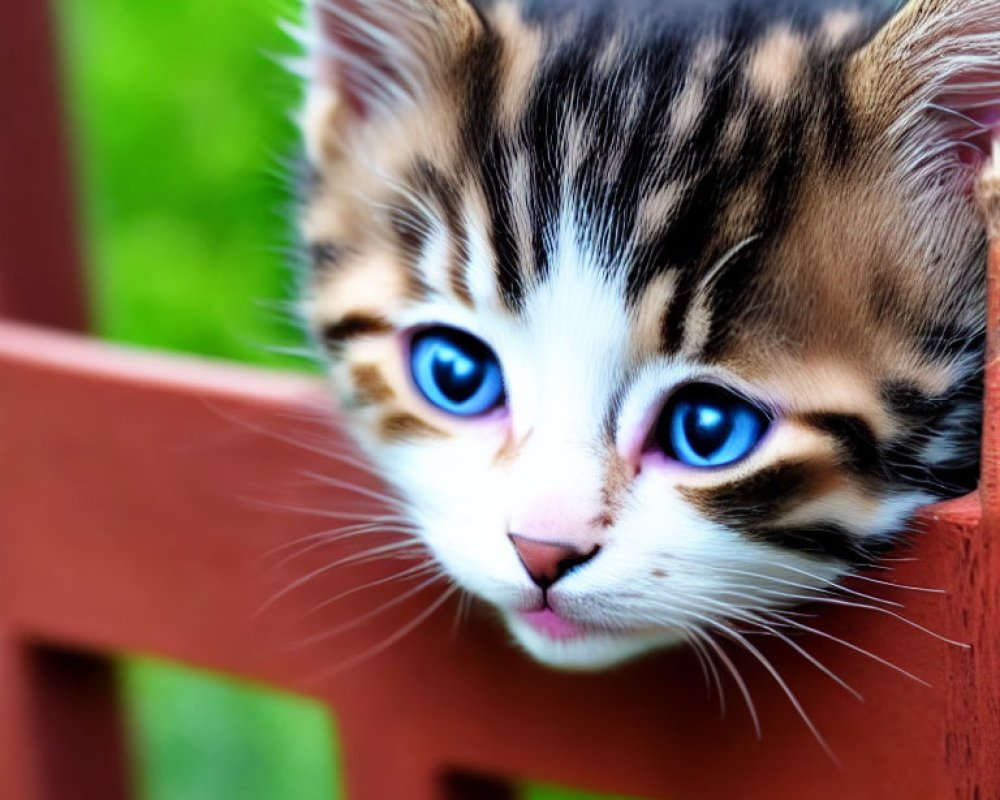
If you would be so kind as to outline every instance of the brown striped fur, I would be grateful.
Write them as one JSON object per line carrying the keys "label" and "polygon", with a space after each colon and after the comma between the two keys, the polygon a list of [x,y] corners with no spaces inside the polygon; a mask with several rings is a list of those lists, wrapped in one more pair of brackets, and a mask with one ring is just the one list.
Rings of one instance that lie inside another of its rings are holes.
{"label": "brown striped fur", "polygon": [[[705,540],[771,574],[785,564],[833,579],[892,546],[919,503],[968,491],[976,485],[985,299],[983,214],[996,226],[996,171],[976,183],[1000,126],[1000,18],[994,0],[912,0],[889,19],[876,1],[797,0],[794,12],[763,1],[711,0],[696,4],[479,0],[337,0],[312,9],[323,48],[314,46],[304,136],[313,179],[300,226],[315,267],[304,302],[306,320],[329,349],[333,380],[357,437],[419,513],[429,544],[458,581],[507,610],[522,566],[511,554],[507,528],[528,517],[553,530],[552,507],[596,556],[594,573],[627,552],[674,592]],[[648,428],[675,388],[687,382],[723,384],[767,410],[771,430],[749,457],[717,470],[682,470],[651,458]],[[408,373],[409,336],[433,324],[469,330],[495,351],[505,374],[508,410],[474,420],[454,418],[431,406]],[[535,654],[559,658],[512,622],[512,628]]]}

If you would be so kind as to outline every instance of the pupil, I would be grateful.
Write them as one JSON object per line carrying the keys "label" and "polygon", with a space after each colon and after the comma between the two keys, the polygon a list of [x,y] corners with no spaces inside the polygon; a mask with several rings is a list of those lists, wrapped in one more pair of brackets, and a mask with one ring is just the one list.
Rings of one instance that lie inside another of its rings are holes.
{"label": "pupil", "polygon": [[484,363],[473,359],[455,349],[439,350],[432,367],[434,381],[445,396],[454,403],[462,403],[472,397],[483,383],[486,367]]}
{"label": "pupil", "polygon": [[733,418],[725,409],[709,405],[694,405],[689,411],[684,421],[684,430],[691,448],[702,457],[708,457],[722,448],[730,437],[733,426]]}

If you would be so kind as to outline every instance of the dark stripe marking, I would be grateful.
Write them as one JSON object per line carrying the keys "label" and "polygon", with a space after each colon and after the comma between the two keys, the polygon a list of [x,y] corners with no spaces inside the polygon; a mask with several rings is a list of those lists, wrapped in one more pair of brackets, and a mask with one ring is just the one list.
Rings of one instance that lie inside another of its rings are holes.
{"label": "dark stripe marking", "polygon": [[456,217],[451,233],[451,262],[448,269],[449,285],[454,295],[467,307],[474,308],[475,304],[468,280],[468,272],[470,265],[470,247],[468,234],[460,219]]}
{"label": "dark stripe marking", "polygon": [[[883,402],[907,425],[905,432],[885,448],[884,459],[889,480],[927,492],[939,499],[955,498],[974,490],[978,484],[980,465],[980,440],[982,425],[983,375],[981,367],[966,376],[944,396],[929,396],[910,384],[895,382],[885,384],[882,389]],[[931,464],[921,452],[929,442],[944,441],[953,453],[952,458]],[[969,419],[959,425],[948,418],[959,409],[969,409]]]}
{"label": "dark stripe marking", "polygon": [[418,191],[429,195],[437,206],[447,231],[450,257],[447,271],[450,289],[462,303],[469,307],[474,305],[466,276],[469,264],[469,244],[468,235],[461,218],[460,205],[460,192],[456,182],[428,161],[421,158],[415,165],[413,181]]}
{"label": "dark stripe marking", "polygon": [[802,503],[815,498],[834,485],[838,479],[836,467],[826,462],[814,461],[786,462],[765,469],[746,479],[712,489],[682,489],[682,495],[703,515],[738,532],[749,540],[762,542],[804,554],[839,559],[851,564],[867,564],[878,552],[891,546],[890,540],[869,544],[843,526],[827,521],[794,525],[781,525],[775,521]]}
{"label": "dark stripe marking", "polygon": [[351,368],[351,375],[354,386],[354,401],[357,405],[361,406],[385,403],[395,398],[395,392],[377,365],[373,364],[359,364]]}
{"label": "dark stripe marking", "polygon": [[339,320],[326,326],[323,330],[323,338],[328,347],[335,352],[339,351],[349,340],[367,336],[386,335],[392,333],[396,328],[385,318],[376,314],[351,313]]}
{"label": "dark stripe marking", "polygon": [[884,477],[885,473],[882,450],[878,439],[870,425],[863,419],[856,415],[832,413],[814,413],[797,417],[798,421],[834,439],[843,460],[844,466],[856,474],[867,476]]}
{"label": "dark stripe marking", "polygon": [[431,438],[446,438],[448,434],[414,414],[407,412],[397,412],[386,415],[380,422],[379,431],[381,438],[387,442],[396,443]]}
{"label": "dark stripe marking", "polygon": [[765,527],[753,528],[745,532],[750,539],[807,555],[825,558],[835,558],[856,567],[868,566],[880,556],[891,550],[895,543],[894,537],[887,537],[876,541],[862,540],[846,528],[831,522],[825,522],[793,527]]}
{"label": "dark stripe marking", "polygon": [[401,201],[390,209],[390,222],[404,256],[410,268],[415,268],[425,247],[429,229],[432,223],[420,209],[409,201]]}
{"label": "dark stripe marking", "polygon": [[786,513],[798,505],[817,496],[835,483],[838,477],[834,466],[824,461],[800,461],[796,462],[784,462],[765,468],[746,478],[717,487],[707,488],[682,488],[681,493],[701,514],[719,523],[737,529],[770,521]]}

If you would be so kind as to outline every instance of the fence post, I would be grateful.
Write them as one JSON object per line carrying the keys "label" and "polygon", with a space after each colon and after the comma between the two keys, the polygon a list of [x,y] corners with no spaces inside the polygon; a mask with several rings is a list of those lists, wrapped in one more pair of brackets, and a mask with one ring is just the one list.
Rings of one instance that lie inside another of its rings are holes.
{"label": "fence post", "polygon": [[73,330],[85,329],[87,318],[78,239],[73,210],[72,184],[62,125],[63,110],[58,89],[58,55],[54,49],[49,4],[40,0],[0,3],[0,118],[3,122],[0,141],[0,317]]}
{"label": "fence post", "polygon": [[41,800],[41,770],[36,751],[29,745],[36,737],[30,712],[27,688],[27,665],[24,650],[11,630],[0,622],[0,783],[6,796],[26,800]]}
{"label": "fence post", "polygon": [[987,220],[989,235],[987,334],[982,469],[979,493],[982,509],[980,530],[964,542],[963,574],[954,576],[957,584],[953,592],[964,595],[966,623],[972,649],[953,678],[953,697],[946,753],[956,789],[955,797],[964,800],[1000,797],[1000,612],[1000,163],[994,163],[983,181],[980,198]]}

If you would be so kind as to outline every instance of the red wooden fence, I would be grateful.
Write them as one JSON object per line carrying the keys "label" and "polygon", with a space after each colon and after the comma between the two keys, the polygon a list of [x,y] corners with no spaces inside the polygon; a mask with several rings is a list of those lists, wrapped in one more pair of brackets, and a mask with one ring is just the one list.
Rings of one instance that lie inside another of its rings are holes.
{"label": "red wooden fence", "polygon": [[[979,494],[926,511],[912,557],[879,578],[948,590],[945,595],[879,586],[873,592],[905,604],[905,617],[972,647],[950,646],[886,614],[847,608],[826,608],[816,626],[900,665],[930,683],[924,686],[828,638],[810,636],[801,643],[866,696],[860,703],[781,642],[760,642],[829,743],[840,764],[821,749],[772,678],[751,657],[732,652],[760,710],[763,740],[759,743],[731,680],[724,720],[691,654],[681,649],[608,674],[568,675],[543,670],[516,651],[490,617],[478,610],[458,627],[451,598],[404,636],[400,636],[442,596],[443,584],[429,586],[371,615],[419,583],[402,581],[356,590],[410,566],[390,558],[331,565],[387,540],[360,536],[303,550],[288,545],[336,523],[283,505],[343,510],[366,505],[355,492],[305,476],[310,473],[376,489],[369,476],[318,452],[348,447],[326,415],[320,385],[310,379],[129,351],[36,326],[0,322],[0,797],[15,800],[111,800],[128,797],[127,768],[107,656],[123,652],[155,654],[311,694],[331,704],[340,725],[349,800],[485,800],[509,796],[504,778],[528,777],[614,793],[678,800],[1000,798],[1000,503],[997,376],[990,376],[983,479]],[[58,168],[58,125],[41,3],[0,5],[1,190],[9,193],[0,209],[0,308],[9,318],[78,328],[82,320],[65,175]],[[39,105],[30,123],[6,113],[30,101]],[[990,275],[1000,281],[1000,246],[993,246]],[[992,286],[991,322],[999,319],[998,286]],[[1000,352],[995,329],[990,336],[990,365]],[[40,179],[48,188],[39,200],[27,190]],[[55,311],[44,302],[50,292],[63,298]]]}

